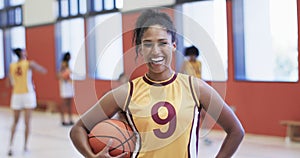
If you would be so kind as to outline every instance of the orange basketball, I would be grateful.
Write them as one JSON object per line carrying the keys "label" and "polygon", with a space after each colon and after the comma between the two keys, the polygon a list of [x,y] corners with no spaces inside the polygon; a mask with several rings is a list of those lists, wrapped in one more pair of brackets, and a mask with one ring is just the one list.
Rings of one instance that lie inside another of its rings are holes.
{"label": "orange basketball", "polygon": [[89,143],[93,152],[96,153],[100,152],[106,145],[111,138],[112,142],[112,143],[109,150],[111,156],[116,156],[125,152],[129,153],[124,157],[129,158],[130,158],[132,153],[135,149],[136,137],[131,127],[127,124],[119,120],[113,119],[109,119],[103,121],[99,123],[93,128],[88,136]]}
{"label": "orange basketball", "polygon": [[65,80],[70,80],[70,75],[71,73],[69,69],[65,69],[65,70],[61,72],[61,77]]}

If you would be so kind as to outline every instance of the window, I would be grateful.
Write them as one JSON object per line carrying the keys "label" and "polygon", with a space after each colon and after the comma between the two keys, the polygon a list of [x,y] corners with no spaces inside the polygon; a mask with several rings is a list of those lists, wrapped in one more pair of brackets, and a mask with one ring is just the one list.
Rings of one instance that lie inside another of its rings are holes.
{"label": "window", "polygon": [[0,9],[3,9],[4,7],[4,0],[0,1]]}
{"label": "window", "polygon": [[292,82],[298,81],[298,33],[297,10],[297,0],[291,0],[287,1],[283,0],[245,0],[241,1],[233,0],[233,10],[234,30],[235,34],[234,38],[235,64],[235,78],[238,80],[261,81]]}
{"label": "window", "polygon": [[58,0],[58,18],[60,19],[74,17],[82,16],[82,15],[86,14],[87,10],[87,1],[85,0]]}
{"label": "window", "polygon": [[57,33],[61,35],[60,36],[58,42],[58,48],[57,53],[58,57],[57,64],[57,70],[59,69],[61,62],[62,57],[65,52],[70,52],[71,56],[70,65],[70,69],[72,70],[73,74],[73,79],[84,79],[86,72],[85,48],[85,44],[84,42],[85,38],[84,29],[84,22],[83,18],[72,18],[74,19],[60,21],[57,25]]}
{"label": "window", "polygon": [[185,3],[182,5],[183,21],[178,25],[183,25],[183,47],[187,47],[191,45],[195,45],[200,51],[199,60],[203,62],[202,71],[202,77],[204,80],[223,81],[227,81],[227,61],[228,57],[227,38],[227,33],[226,0],[216,0],[214,1],[205,1],[189,3]]}
{"label": "window", "polygon": [[89,57],[90,61],[89,65],[90,75],[96,79],[109,80],[117,80],[120,74],[123,73],[123,56],[122,33],[122,20],[121,13],[117,12],[118,13],[100,14],[89,18],[88,26],[89,34],[88,41],[89,49]]}
{"label": "window", "polygon": [[4,57],[4,53],[3,38],[3,31],[4,30],[0,29],[0,79],[3,79],[5,76],[5,70]]}
{"label": "window", "polygon": [[[15,6],[24,4],[25,0],[9,0],[10,7],[11,6]],[[6,0],[2,0],[4,1]]]}
{"label": "window", "polygon": [[87,11],[87,0],[58,0],[58,21],[56,27],[56,33],[57,37],[56,44],[56,52],[57,56],[56,67],[58,72],[60,66],[63,54],[70,51],[71,57],[70,64],[70,68],[73,72],[72,77],[75,80],[80,80],[85,78],[86,74],[86,66],[85,43],[85,29],[84,18],[83,18]]}
{"label": "window", "polygon": [[106,11],[110,11],[119,9],[123,7],[123,0],[91,0],[91,8],[90,13],[97,13]]}
{"label": "window", "polygon": [[17,26],[19,27],[13,27],[8,30],[9,33],[11,37],[11,41],[10,45],[12,45],[8,48],[10,49],[9,52],[11,54],[13,54],[11,61],[14,62],[16,62],[18,60],[17,56],[12,53],[11,50],[11,49],[16,48],[26,48],[26,40],[25,31],[25,27],[21,26]]}
{"label": "window", "polygon": [[[4,78],[5,71],[6,72],[8,72],[9,66],[10,63],[18,60],[18,58],[12,53],[12,49],[17,47],[25,49],[26,47],[26,42],[25,27],[21,24],[23,24],[23,20],[22,5],[24,2],[24,0],[2,0],[0,3],[0,31],[0,52],[1,50],[0,57],[0,61],[1,67],[0,74],[0,78]],[[4,64],[4,61],[8,61],[6,62]]]}

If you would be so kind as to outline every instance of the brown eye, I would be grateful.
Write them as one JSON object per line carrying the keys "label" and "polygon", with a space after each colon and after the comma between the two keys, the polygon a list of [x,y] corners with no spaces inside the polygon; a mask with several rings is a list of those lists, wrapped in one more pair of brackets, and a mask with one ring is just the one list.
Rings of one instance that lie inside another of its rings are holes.
{"label": "brown eye", "polygon": [[161,42],[160,41],[159,46],[164,46],[168,45],[168,42]]}
{"label": "brown eye", "polygon": [[150,48],[154,45],[152,43],[146,42],[148,43],[143,43],[143,46],[147,48]]}

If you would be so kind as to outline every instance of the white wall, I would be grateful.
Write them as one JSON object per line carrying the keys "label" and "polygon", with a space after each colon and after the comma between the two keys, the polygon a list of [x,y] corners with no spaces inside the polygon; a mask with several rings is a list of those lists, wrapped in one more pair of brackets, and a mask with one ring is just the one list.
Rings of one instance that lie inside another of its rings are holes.
{"label": "white wall", "polygon": [[123,3],[123,7],[122,12],[135,10],[144,8],[153,7],[162,6],[166,6],[175,4],[175,0],[124,0]]}
{"label": "white wall", "polygon": [[25,26],[30,26],[46,24],[55,22],[57,13],[57,9],[56,0],[25,0],[25,2],[23,6],[23,13],[24,17],[23,21]]}

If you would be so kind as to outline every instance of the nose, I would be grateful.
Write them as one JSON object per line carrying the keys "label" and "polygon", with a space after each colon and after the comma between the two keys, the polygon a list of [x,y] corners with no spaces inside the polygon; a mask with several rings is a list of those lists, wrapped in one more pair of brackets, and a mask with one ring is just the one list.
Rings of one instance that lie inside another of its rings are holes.
{"label": "nose", "polygon": [[160,49],[157,43],[155,45],[154,43],[151,53],[154,54],[158,54],[160,51]]}

